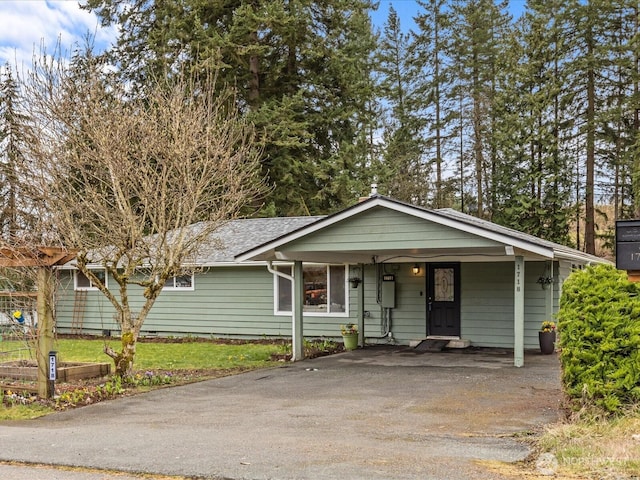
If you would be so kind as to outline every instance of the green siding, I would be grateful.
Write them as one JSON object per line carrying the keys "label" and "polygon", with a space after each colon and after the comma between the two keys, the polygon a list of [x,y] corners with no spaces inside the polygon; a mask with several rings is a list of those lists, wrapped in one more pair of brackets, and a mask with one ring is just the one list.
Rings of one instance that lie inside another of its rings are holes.
{"label": "green siding", "polygon": [[[189,335],[200,336],[249,338],[254,337],[287,337],[291,335],[291,315],[274,315],[273,277],[264,266],[254,267],[218,267],[196,275],[194,291],[164,291],[157,299],[141,331],[142,335],[180,336]],[[114,309],[100,292],[88,291],[83,326],[83,333],[101,334],[103,329],[119,330],[113,321]],[[350,296],[350,313],[353,318],[337,317],[305,316],[304,336],[339,336],[339,325],[356,319],[357,298]],[[57,311],[57,329],[62,333],[70,333],[72,320],[74,292],[72,275],[62,273],[69,278],[61,283]],[[134,310],[141,307],[143,299],[139,288],[132,287],[130,293],[130,299]]]}
{"label": "green siding", "polygon": [[[396,308],[391,310],[391,316],[390,321],[392,337],[384,336],[383,326],[384,310],[378,302],[378,295],[376,283],[377,266],[368,265],[365,269],[365,310],[370,314],[365,319],[365,333],[369,343],[384,343],[392,341],[402,344],[406,344],[411,340],[425,337],[426,327],[426,306],[424,292],[424,276],[414,276],[411,272],[412,264],[386,264],[380,267],[383,273],[394,274],[396,279]],[[355,311],[357,307],[355,292],[352,296]]]}
{"label": "green siding", "polygon": [[[194,291],[165,291],[160,295],[143,327],[142,335],[181,336],[185,335],[240,338],[289,337],[291,333],[291,315],[274,315],[273,277],[264,266],[246,267],[217,267],[196,275]],[[476,346],[513,348],[513,262],[497,262],[493,263],[461,263],[461,337],[469,340]],[[379,306],[376,278],[379,273],[393,273],[396,277],[396,307],[391,312],[392,340],[401,344],[426,337],[426,286],[424,264],[420,276],[414,276],[411,270],[412,264],[365,265],[364,282],[357,288],[365,288],[365,333],[369,342],[385,343],[391,339],[382,335],[384,309]],[[538,348],[537,333],[541,322],[545,319],[545,292],[535,280],[544,272],[545,262],[526,262],[525,267],[525,348]],[[357,323],[358,290],[349,286],[349,317],[304,316],[304,335],[308,338],[330,337],[339,339],[339,325],[350,322]],[[98,291],[88,291],[82,332],[89,334],[101,334],[103,330],[119,331],[113,320],[114,311],[107,299]],[[58,331],[65,334],[70,331],[74,299],[72,274],[62,271],[60,277],[56,314]],[[136,308],[140,308],[142,298],[140,289],[134,288],[130,294]],[[554,286],[554,312],[557,308],[559,284]],[[564,269],[561,276],[567,275]]]}
{"label": "green siding", "polygon": [[[513,348],[514,334],[514,293],[513,288],[514,264],[509,261],[490,264],[480,263],[461,264],[461,297],[462,301],[461,312],[462,321],[461,328],[462,338],[471,340],[473,345],[479,346]],[[545,292],[537,281],[538,277],[544,272],[545,262],[525,262],[525,348],[538,348],[538,332],[541,322],[546,319]]]}
{"label": "green siding", "polygon": [[376,208],[337,223],[306,237],[291,242],[281,247],[282,251],[297,252],[320,251],[372,251],[388,249],[422,249],[426,248],[489,247],[499,246],[499,243],[462,231],[433,223],[405,214],[381,208]]}

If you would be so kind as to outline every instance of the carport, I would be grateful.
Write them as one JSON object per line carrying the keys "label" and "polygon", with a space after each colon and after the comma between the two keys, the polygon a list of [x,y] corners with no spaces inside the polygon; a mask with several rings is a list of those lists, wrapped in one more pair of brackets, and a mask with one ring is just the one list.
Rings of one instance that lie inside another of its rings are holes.
{"label": "carport", "polygon": [[[377,332],[368,333],[371,326],[368,313],[380,303],[380,291],[392,291],[392,307],[381,305],[382,317],[392,312],[404,322],[397,325],[403,343],[408,343],[409,335],[469,341],[480,345],[513,347],[513,365],[523,367],[525,347],[533,345],[540,322],[551,318],[557,309],[562,283],[572,270],[591,263],[602,263],[603,259],[449,209],[428,210],[376,194],[348,208],[236,256],[236,261],[266,261],[267,267],[274,275],[291,279],[293,288],[292,329],[294,361],[303,359],[305,284],[303,270],[305,264],[348,264],[350,289],[356,300],[356,317],[359,328],[359,344],[363,347],[367,338],[380,338]],[[274,268],[274,262],[292,262],[291,276]],[[402,304],[396,306],[396,290],[405,294]],[[367,298],[367,292],[376,291],[375,299]],[[394,282],[391,290],[383,281]]]}

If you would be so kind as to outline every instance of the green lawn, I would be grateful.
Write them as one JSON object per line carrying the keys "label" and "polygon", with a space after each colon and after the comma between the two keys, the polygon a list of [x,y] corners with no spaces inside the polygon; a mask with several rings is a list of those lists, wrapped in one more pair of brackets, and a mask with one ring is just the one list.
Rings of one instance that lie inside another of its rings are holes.
{"label": "green lawn", "polygon": [[[240,344],[226,344],[193,341],[180,343],[144,343],[138,342],[134,370],[141,372],[134,377],[136,384],[127,386],[127,392],[134,390],[144,391],[155,385],[166,384],[166,379],[171,378],[170,383],[181,383],[232,372],[265,367],[276,364],[271,359],[271,353],[283,353],[287,348],[281,344],[246,343]],[[54,348],[58,353],[58,362],[100,362],[113,364],[113,360],[104,353],[105,340],[56,339]],[[24,403],[18,387],[5,391],[0,391],[0,420],[11,420],[33,418],[53,412],[54,404]],[[68,385],[60,396],[56,405],[59,407],[61,403],[77,405],[86,400],[89,395],[95,397],[95,385],[91,390],[84,385]],[[0,340],[0,361],[23,359],[29,359],[29,355],[23,350],[24,343]],[[101,380],[106,389],[125,391],[111,381]],[[113,339],[106,342],[118,352],[120,348],[119,339]],[[158,372],[173,372],[170,377]],[[157,384],[151,379],[160,380]]]}
{"label": "green lawn", "polygon": [[[158,369],[173,370],[196,369],[225,369],[241,367],[255,368],[265,366],[270,363],[270,355],[283,349],[282,345],[248,343],[237,345],[220,344],[207,342],[164,343],[143,343],[137,342],[134,370],[151,370]],[[58,358],[60,362],[113,362],[103,351],[105,340],[88,340],[60,339],[56,341],[55,348],[58,352]],[[116,339],[106,342],[118,352],[120,348],[119,341]]]}

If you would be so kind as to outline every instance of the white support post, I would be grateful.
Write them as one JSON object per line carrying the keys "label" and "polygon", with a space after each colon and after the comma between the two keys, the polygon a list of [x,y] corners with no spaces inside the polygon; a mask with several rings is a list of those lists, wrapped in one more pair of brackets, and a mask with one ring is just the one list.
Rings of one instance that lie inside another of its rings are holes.
{"label": "white support post", "polygon": [[520,367],[524,366],[524,289],[525,265],[523,256],[515,256],[514,261],[514,367]]}
{"label": "white support post", "polygon": [[361,283],[360,281],[358,296],[358,331],[359,333],[358,344],[361,348],[365,346],[364,318],[364,294],[365,280],[364,263],[359,265]]}
{"label": "white support post", "polygon": [[552,320],[553,318],[554,291],[555,287],[553,260],[547,261],[547,265],[546,270],[548,274],[548,277],[552,279],[551,283],[546,286],[545,305],[546,316],[545,320]]}
{"label": "white support post", "polygon": [[303,329],[303,316],[304,294],[303,267],[301,261],[295,261],[293,272],[293,309],[292,346],[292,361],[304,360]]}

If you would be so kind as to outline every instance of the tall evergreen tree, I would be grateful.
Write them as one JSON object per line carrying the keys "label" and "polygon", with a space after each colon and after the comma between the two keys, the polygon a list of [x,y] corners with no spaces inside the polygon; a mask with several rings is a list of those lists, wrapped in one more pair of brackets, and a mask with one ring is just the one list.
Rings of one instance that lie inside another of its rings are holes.
{"label": "tall evergreen tree", "polygon": [[423,161],[423,143],[420,138],[420,124],[413,111],[415,101],[417,76],[410,49],[410,35],[403,31],[396,10],[391,5],[379,44],[377,57],[380,95],[385,100],[386,110],[383,133],[384,149],[384,170],[379,176],[379,186],[381,190],[401,200],[421,205],[427,205],[429,187],[428,178]]}
{"label": "tall evergreen tree", "polygon": [[412,48],[414,54],[412,59],[420,71],[414,102],[416,110],[421,113],[426,120],[423,131],[425,143],[431,147],[428,154],[435,171],[433,206],[439,208],[451,205],[451,199],[447,199],[445,175],[447,168],[447,152],[451,150],[450,142],[454,135],[452,125],[453,112],[451,99],[447,98],[447,92],[451,82],[446,71],[451,68],[447,62],[447,44],[451,26],[445,0],[421,0],[417,2],[423,10],[415,18],[417,28],[414,34]]}
{"label": "tall evergreen tree", "polygon": [[372,53],[375,43],[368,13],[372,6],[369,0],[234,0],[220,3],[203,0],[165,0],[161,1],[87,0],[86,7],[94,11],[106,24],[119,23],[122,27],[118,45],[110,54],[119,63],[124,79],[143,86],[148,78],[185,69],[196,72],[217,69],[220,88],[230,84],[238,89],[238,108],[254,122],[260,132],[264,150],[263,169],[273,188],[269,201],[271,214],[305,214],[331,211],[350,203],[361,193],[368,178],[365,169],[370,149],[368,132],[374,119],[370,107],[375,96],[369,76]]}
{"label": "tall evergreen tree", "polygon": [[450,77],[454,80],[451,96],[459,101],[460,107],[458,114],[460,123],[461,135],[467,135],[461,150],[461,167],[465,158],[470,158],[473,171],[473,188],[475,192],[475,201],[472,209],[478,217],[490,217],[492,184],[491,173],[494,167],[492,163],[492,145],[493,105],[495,98],[495,79],[504,48],[503,44],[510,27],[510,16],[505,12],[506,2],[495,3],[491,0],[452,0],[450,5],[451,13],[451,40],[447,54],[451,59]]}
{"label": "tall evergreen tree", "polygon": [[632,169],[633,170],[634,146],[638,133],[638,126],[636,120],[640,98],[637,87],[639,81],[637,40],[638,26],[638,3],[627,0],[611,1],[611,10],[608,14],[609,28],[607,33],[609,49],[606,53],[607,64],[602,65],[601,75],[605,83],[603,91],[603,109],[599,117],[599,123],[597,155],[603,160],[602,164],[608,171],[607,180],[601,189],[606,201],[612,202],[614,218],[628,218],[633,215]]}
{"label": "tall evergreen tree", "polygon": [[24,108],[18,82],[9,65],[5,65],[0,72],[0,217],[0,238],[13,241],[28,230],[33,220],[27,194],[28,190],[27,179],[24,175],[26,158],[29,146],[33,139],[32,127]]}
{"label": "tall evergreen tree", "polygon": [[570,159],[562,147],[562,137],[567,129],[562,125],[571,125],[571,119],[564,116],[560,107],[568,98],[562,87],[563,80],[560,66],[566,57],[562,33],[561,1],[529,0],[527,11],[519,21],[511,45],[502,57],[506,67],[502,71],[499,88],[498,127],[495,137],[499,153],[495,181],[498,208],[494,208],[494,221],[521,229],[531,234],[562,243],[568,243],[568,237],[571,167]]}

